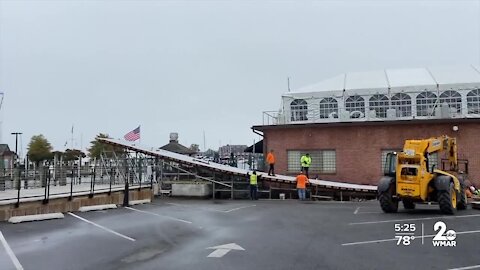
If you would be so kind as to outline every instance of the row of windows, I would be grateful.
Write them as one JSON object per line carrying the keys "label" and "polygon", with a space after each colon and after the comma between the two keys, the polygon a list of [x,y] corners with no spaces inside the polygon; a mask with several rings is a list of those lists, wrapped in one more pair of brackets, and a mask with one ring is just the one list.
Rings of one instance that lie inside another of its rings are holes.
{"label": "row of windows", "polygon": [[[369,108],[375,111],[375,116],[379,118],[386,118],[388,109],[395,109],[397,117],[408,117],[412,116],[412,99],[410,95],[403,93],[397,93],[389,99],[386,95],[380,94],[373,95],[368,101]],[[462,113],[462,100],[460,92],[449,90],[443,92],[439,97],[433,92],[422,92],[416,96],[416,102],[417,116],[433,116],[435,105],[447,103],[453,112]],[[361,118],[365,116],[365,100],[362,96],[356,95],[348,97],[345,101],[345,109],[349,113],[351,118]],[[334,98],[329,97],[321,100],[319,104],[319,116],[321,119],[330,118],[338,118],[338,101]],[[307,102],[302,99],[295,99],[290,103],[291,115],[291,121],[301,121],[308,120],[307,116],[308,110]],[[480,114],[480,89],[471,90],[467,95],[467,106],[468,114]]]}
{"label": "row of windows", "polygon": [[[310,167],[310,172],[329,173],[336,173],[336,150],[321,150],[319,151],[308,151],[312,160],[312,163]],[[287,170],[292,173],[301,172],[301,167],[300,160],[303,155],[307,153],[307,151],[289,150],[287,152],[288,164]],[[391,149],[387,150],[382,150],[381,155],[381,166],[382,172],[385,170],[387,153],[396,152],[401,151],[398,149]],[[434,153],[429,156],[429,167],[434,165],[437,169],[439,165],[438,160],[438,153]]]}

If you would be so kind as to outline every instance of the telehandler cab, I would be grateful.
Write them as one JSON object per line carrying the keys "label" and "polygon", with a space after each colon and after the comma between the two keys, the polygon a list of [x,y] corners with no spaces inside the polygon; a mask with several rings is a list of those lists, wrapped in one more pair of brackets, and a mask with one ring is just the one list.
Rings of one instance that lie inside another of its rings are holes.
{"label": "telehandler cab", "polygon": [[[406,140],[404,146],[403,151],[398,153],[388,153],[386,159],[386,164],[384,175],[380,180],[378,184],[378,200],[383,211],[387,213],[393,213],[398,211],[398,204],[401,199],[405,209],[415,209],[415,202],[438,202],[441,212],[445,214],[454,214],[457,210],[464,210],[467,206],[467,199],[465,191],[464,177],[463,172],[459,172],[456,138],[452,138],[444,135],[440,137],[417,140]],[[438,153],[446,151],[450,168],[449,172],[435,168],[428,156],[434,153]],[[468,164],[465,169],[468,170]]]}

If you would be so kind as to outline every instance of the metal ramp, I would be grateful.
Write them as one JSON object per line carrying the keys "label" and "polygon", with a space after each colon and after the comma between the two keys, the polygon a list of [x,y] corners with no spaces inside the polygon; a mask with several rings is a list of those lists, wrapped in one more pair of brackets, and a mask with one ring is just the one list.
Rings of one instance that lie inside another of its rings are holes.
{"label": "metal ramp", "polygon": [[[238,168],[202,160],[192,157],[175,153],[161,149],[157,150],[152,147],[143,146],[136,143],[122,140],[114,139],[97,138],[97,140],[103,143],[149,156],[156,157],[160,159],[198,168],[204,168],[216,172],[233,176],[239,176],[243,177],[247,174],[248,170]],[[354,184],[330,181],[310,179],[310,183],[318,188],[332,190],[347,191],[374,194],[377,190],[377,186],[368,185]],[[295,184],[295,177],[282,175],[270,176],[266,173],[262,172],[258,172],[262,179],[267,181],[290,184]]]}

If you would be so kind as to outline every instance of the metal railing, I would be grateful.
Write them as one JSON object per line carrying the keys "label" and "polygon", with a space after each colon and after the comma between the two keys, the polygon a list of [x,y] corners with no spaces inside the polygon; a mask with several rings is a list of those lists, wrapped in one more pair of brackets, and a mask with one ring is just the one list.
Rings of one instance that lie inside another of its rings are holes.
{"label": "metal railing", "polygon": [[278,111],[264,111],[262,117],[262,125],[274,125],[312,123],[346,122],[378,121],[395,120],[428,119],[446,119],[462,117],[463,116],[447,106],[435,106],[428,115],[422,116],[417,114],[416,107],[412,105],[407,112],[402,110],[407,108],[406,107],[388,108],[366,107],[356,110],[352,109],[348,111],[343,108],[339,108],[335,110],[328,111],[324,110],[321,111],[320,108],[314,108]]}
{"label": "metal railing", "polygon": [[97,193],[106,193],[111,194],[112,191],[122,191],[128,185],[127,189],[139,187],[148,187],[153,188],[153,184],[156,180],[151,172],[140,176],[132,173],[125,178],[125,174],[119,173],[122,168],[115,167],[113,162],[107,162],[103,164],[109,164],[113,166],[102,166],[100,162],[91,166],[79,166],[75,164],[71,164],[59,166],[52,166],[38,167],[34,169],[22,168],[13,168],[0,170],[0,203],[10,203],[15,202],[17,207],[24,201],[43,200],[43,203],[48,203],[50,198],[68,197],[70,200],[76,195],[87,195],[92,198]]}

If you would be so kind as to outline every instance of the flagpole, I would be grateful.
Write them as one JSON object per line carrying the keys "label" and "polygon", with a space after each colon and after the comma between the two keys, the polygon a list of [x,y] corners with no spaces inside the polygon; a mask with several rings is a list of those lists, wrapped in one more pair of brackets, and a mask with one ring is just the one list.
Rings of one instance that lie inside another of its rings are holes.
{"label": "flagpole", "polygon": [[71,150],[75,149],[73,147],[73,142],[74,138],[73,137],[74,130],[74,126],[72,123],[71,136]]}

